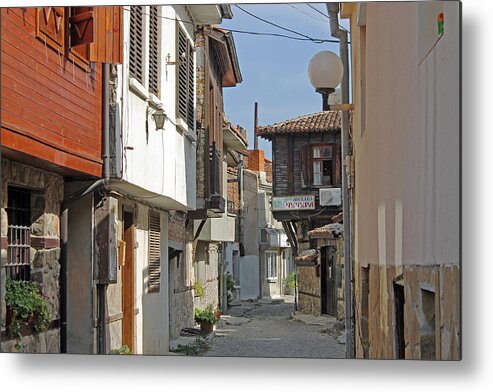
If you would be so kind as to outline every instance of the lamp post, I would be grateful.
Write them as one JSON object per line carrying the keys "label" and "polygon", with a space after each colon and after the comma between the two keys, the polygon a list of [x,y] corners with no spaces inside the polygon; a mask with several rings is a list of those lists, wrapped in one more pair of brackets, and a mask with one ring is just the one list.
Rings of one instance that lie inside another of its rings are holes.
{"label": "lamp post", "polygon": [[330,94],[334,92],[336,87],[340,84],[343,76],[343,65],[339,57],[334,53],[330,51],[321,51],[314,55],[310,61],[308,68],[308,75],[311,83],[315,88],[316,91],[322,95],[323,105],[323,111],[329,110],[328,98]]}

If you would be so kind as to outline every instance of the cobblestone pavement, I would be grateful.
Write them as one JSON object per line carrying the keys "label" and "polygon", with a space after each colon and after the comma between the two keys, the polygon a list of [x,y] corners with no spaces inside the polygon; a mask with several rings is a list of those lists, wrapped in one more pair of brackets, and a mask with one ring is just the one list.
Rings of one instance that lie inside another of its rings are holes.
{"label": "cobblestone pavement", "polygon": [[345,345],[337,342],[336,338],[327,333],[327,328],[321,325],[311,325],[293,319],[294,304],[291,297],[287,299],[270,303],[261,303],[244,302],[239,306],[235,306],[229,309],[228,316],[244,317],[250,320],[240,325],[228,325],[222,322],[223,325],[216,330],[215,337],[210,341],[211,348],[204,356],[210,356],[263,357],[304,358],[345,358]]}

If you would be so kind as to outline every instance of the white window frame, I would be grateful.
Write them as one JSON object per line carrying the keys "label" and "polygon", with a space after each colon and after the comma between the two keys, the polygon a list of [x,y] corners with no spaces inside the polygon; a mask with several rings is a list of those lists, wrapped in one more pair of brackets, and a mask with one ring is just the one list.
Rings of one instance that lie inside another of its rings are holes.
{"label": "white window frame", "polygon": [[266,251],[265,254],[265,271],[266,279],[269,281],[277,281],[278,279],[278,261],[279,255],[277,251]]}

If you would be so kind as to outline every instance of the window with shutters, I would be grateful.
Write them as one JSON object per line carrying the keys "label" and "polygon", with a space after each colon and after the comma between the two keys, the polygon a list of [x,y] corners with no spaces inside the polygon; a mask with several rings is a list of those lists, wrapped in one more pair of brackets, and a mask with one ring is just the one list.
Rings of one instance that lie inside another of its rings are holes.
{"label": "window with shutters", "polygon": [[69,59],[84,67],[90,64],[90,42],[94,42],[94,32],[93,7],[66,7],[68,11],[69,24],[68,45]]}
{"label": "window with shutters", "polygon": [[148,293],[156,293],[160,291],[160,279],[161,275],[160,256],[160,214],[155,212],[150,212],[149,217],[149,250],[148,283]]}
{"label": "window with shutters", "polygon": [[149,15],[149,91],[158,97],[160,96],[159,81],[159,23],[158,6],[150,6]]}
{"label": "window with shutters", "polygon": [[31,241],[30,236],[31,214],[31,195],[30,191],[22,188],[8,187],[7,223],[8,233],[7,235],[8,247],[7,251],[6,276],[13,280],[30,281],[30,272],[31,268],[30,261],[30,251]]}
{"label": "window with shutters", "polygon": [[301,172],[301,179],[302,187],[312,187],[335,186],[340,186],[340,167],[338,145],[336,144],[321,144],[319,145],[305,145],[300,150]]}
{"label": "window with shutters", "polygon": [[36,36],[43,41],[49,46],[62,53],[64,53],[65,43],[65,7],[38,7],[36,14]]}
{"label": "window with shutters", "polygon": [[177,87],[178,91],[177,110],[178,114],[186,123],[190,131],[194,130],[194,117],[195,119],[194,96],[195,75],[194,54],[193,45],[182,28],[178,26],[178,34],[177,53],[176,58],[178,59],[177,76],[178,83]]}
{"label": "window with shutters", "polygon": [[144,6],[130,6],[130,37],[129,60],[129,69],[130,75],[140,82],[143,86],[144,82],[144,50],[143,52],[144,44]]}

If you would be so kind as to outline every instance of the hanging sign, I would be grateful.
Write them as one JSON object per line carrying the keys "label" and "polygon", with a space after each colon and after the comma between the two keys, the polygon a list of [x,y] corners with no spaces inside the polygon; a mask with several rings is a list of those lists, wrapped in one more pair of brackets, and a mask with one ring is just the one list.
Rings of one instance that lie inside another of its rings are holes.
{"label": "hanging sign", "polygon": [[295,210],[313,210],[316,208],[315,203],[315,195],[301,195],[299,196],[273,197],[272,200],[272,211]]}

